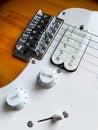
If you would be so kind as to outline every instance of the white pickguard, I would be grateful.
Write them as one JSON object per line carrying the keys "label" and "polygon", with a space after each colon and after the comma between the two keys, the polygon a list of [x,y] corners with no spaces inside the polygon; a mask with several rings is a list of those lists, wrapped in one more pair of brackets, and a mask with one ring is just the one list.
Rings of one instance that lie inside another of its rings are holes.
{"label": "white pickguard", "polygon": [[[36,82],[37,76],[40,71],[44,68],[49,69],[53,69],[56,73],[58,69],[58,68],[50,62],[50,58],[52,53],[53,53],[54,48],[52,46],[54,42],[54,40],[50,47],[42,60],[35,60],[35,64],[32,64],[32,59],[27,66],[19,76],[12,82],[4,87],[0,89],[0,129],[3,130],[27,130],[31,129],[38,130],[98,130],[98,37],[96,37],[96,50],[92,48],[87,50],[91,52],[89,53],[93,53],[97,56],[95,58],[94,56],[85,54],[78,68],[75,72],[68,72],[62,69],[61,72],[56,74],[57,78],[56,79],[56,83],[54,87],[50,89],[46,89],[40,88]],[[58,16],[60,18],[64,19],[64,22],[74,26],[74,25],[79,26],[82,24],[86,27],[85,28],[91,32],[96,35],[98,34],[98,12],[95,12],[83,9],[75,8],[71,8],[73,9],[68,9],[61,12]],[[21,87],[25,89],[27,91],[28,95],[28,101],[25,107],[22,109],[18,111],[12,110],[7,106],[5,102],[5,98],[7,94],[11,89],[15,88],[17,87]],[[56,112],[61,112],[64,111],[68,112],[69,116],[69,117],[60,121],[53,123],[50,121],[46,121],[38,123],[38,120],[53,116]],[[27,127],[27,123],[30,119],[33,123],[35,125],[31,128]],[[67,12],[65,14],[65,16],[63,12]]]}

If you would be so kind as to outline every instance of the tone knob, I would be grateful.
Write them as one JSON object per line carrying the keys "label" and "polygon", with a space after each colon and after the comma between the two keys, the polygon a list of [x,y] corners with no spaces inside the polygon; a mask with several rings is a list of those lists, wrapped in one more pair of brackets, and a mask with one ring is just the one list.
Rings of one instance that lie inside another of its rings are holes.
{"label": "tone knob", "polygon": [[6,97],[6,101],[8,105],[9,106],[14,109],[18,110],[22,108],[26,105],[28,96],[27,95],[26,91],[22,88],[16,88],[14,89],[13,89],[8,93]]}
{"label": "tone knob", "polygon": [[41,87],[42,86],[44,88],[48,89],[54,86],[55,84],[55,75],[53,71],[49,70],[42,70],[38,75],[38,76],[37,80]]}

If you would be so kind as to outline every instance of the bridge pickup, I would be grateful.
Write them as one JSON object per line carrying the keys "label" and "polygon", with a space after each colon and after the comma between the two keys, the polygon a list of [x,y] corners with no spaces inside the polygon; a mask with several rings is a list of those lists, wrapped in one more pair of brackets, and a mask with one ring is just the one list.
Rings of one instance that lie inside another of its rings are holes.
{"label": "bridge pickup", "polygon": [[40,9],[35,15],[33,19],[30,22],[18,40],[16,44],[15,50],[14,52],[14,56],[15,56],[25,61],[29,61],[32,57],[37,59],[40,60],[42,59],[48,49],[51,44],[51,43],[55,36],[61,26],[63,22],[63,20],[47,14],[44,14]]}
{"label": "bridge pickup", "polygon": [[64,23],[67,27],[67,29],[64,34],[62,38],[58,44],[51,57],[51,62],[56,65],[68,71],[72,72],[76,70],[84,54],[89,43],[91,39],[91,37],[89,33],[83,29],[75,27],[75,26],[68,25]]}

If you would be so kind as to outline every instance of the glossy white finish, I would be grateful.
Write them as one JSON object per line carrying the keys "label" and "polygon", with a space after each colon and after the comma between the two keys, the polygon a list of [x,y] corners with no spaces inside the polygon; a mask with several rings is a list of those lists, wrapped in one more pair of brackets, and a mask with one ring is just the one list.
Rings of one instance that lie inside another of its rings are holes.
{"label": "glossy white finish", "polygon": [[[63,32],[60,30],[49,49],[42,60],[40,61],[35,60],[35,64],[32,64],[32,59],[27,66],[19,76],[12,82],[4,87],[0,89],[0,129],[3,130],[27,130],[31,129],[38,130],[98,130],[98,60],[95,56],[89,55],[86,52],[78,68],[75,72],[71,73],[64,70],[58,71],[59,68],[54,65],[50,62],[50,58],[55,48],[58,43],[56,39],[60,40],[60,36],[62,36],[58,34]],[[93,24],[94,19],[91,23],[91,18],[96,19],[97,16],[98,18],[98,14],[96,11],[96,15],[95,17],[95,12],[90,11],[88,10],[76,8],[71,8],[73,9],[68,9],[61,12],[58,16],[58,17],[63,18],[65,22],[70,24],[79,26],[84,23],[85,28],[92,32],[96,34],[98,34],[98,29],[96,31],[96,27],[97,25],[98,28],[98,21],[97,23],[96,21],[96,26]],[[20,86],[27,91],[29,98],[28,97],[28,102],[24,108],[18,111],[12,110],[6,105],[6,96],[9,91],[15,88],[20,88]],[[44,69],[42,68],[51,69],[56,72],[57,72],[57,77],[55,87],[54,87],[50,89],[42,89],[37,83],[37,77],[39,73]],[[55,122],[47,121],[39,123],[37,121],[41,119],[46,119],[44,118],[50,117],[54,115],[54,113],[58,113],[58,111],[67,111],[69,115],[69,117],[59,121]],[[30,119],[34,124],[32,128],[27,127],[27,123]],[[86,50],[89,51],[92,55],[92,50]],[[63,12],[67,12],[65,14],[65,16]],[[93,49],[92,47],[93,51],[95,51],[94,47]],[[94,12],[94,17],[93,18],[93,14]],[[94,26],[89,26],[89,25],[93,25]],[[98,41],[98,39],[95,40]]]}

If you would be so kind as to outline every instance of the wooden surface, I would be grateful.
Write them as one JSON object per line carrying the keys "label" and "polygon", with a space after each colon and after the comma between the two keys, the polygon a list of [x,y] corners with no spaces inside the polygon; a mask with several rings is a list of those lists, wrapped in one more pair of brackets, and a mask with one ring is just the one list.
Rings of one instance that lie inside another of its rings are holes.
{"label": "wooden surface", "polygon": [[25,67],[28,64],[18,59],[13,56],[13,52],[15,45],[16,42],[18,38],[26,26],[29,21],[33,16],[37,10],[41,9],[46,13],[57,16],[59,13],[61,11],[68,8],[79,7],[88,9],[93,10],[98,10],[98,2],[94,0],[74,0],[76,1],[70,0],[0,0],[0,87],[4,86],[5,85],[15,79],[19,74]]}

